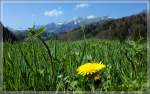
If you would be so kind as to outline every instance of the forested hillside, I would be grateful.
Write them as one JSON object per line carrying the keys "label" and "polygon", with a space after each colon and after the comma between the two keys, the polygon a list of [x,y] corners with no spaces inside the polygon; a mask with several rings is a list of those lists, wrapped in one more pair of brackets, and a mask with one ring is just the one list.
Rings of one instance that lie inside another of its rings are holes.
{"label": "forested hillside", "polygon": [[140,38],[145,39],[146,39],[147,35],[147,16],[146,12],[141,12],[141,13],[130,16],[120,18],[105,22],[104,24],[95,23],[88,25],[84,26],[86,27],[76,29],[69,32],[66,32],[58,34],[57,38],[59,39],[68,40],[75,40],[82,39],[84,35],[86,38],[90,38],[95,37],[101,39],[118,39],[122,40],[127,39],[131,39],[136,40]]}

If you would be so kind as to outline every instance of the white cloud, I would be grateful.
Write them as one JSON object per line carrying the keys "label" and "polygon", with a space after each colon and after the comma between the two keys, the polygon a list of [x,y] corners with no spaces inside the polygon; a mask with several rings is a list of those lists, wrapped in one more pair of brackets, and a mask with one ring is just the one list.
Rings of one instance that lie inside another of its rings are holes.
{"label": "white cloud", "polygon": [[47,11],[44,12],[44,15],[47,16],[58,16],[64,13],[63,12],[62,9],[61,11],[59,7],[59,9],[54,9]]}
{"label": "white cloud", "polygon": [[87,4],[83,3],[82,4],[78,4],[74,7],[77,9],[80,8],[84,8],[90,6]]}

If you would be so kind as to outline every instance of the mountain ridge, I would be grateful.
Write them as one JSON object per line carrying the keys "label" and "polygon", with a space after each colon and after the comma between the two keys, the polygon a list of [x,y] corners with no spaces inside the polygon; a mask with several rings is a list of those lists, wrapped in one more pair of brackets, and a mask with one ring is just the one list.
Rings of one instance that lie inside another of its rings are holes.
{"label": "mountain ridge", "polygon": [[59,39],[66,40],[75,40],[82,39],[84,35],[87,38],[93,38],[93,37],[101,39],[116,39],[123,40],[127,39],[134,40],[140,39],[142,38],[146,40],[147,36],[147,13],[144,11],[139,13],[132,15],[116,19],[114,19],[105,23],[101,24],[98,22],[90,24],[85,26],[84,31],[84,33],[83,34],[82,28],[80,28],[73,30],[69,32],[65,32],[57,35],[58,40]]}

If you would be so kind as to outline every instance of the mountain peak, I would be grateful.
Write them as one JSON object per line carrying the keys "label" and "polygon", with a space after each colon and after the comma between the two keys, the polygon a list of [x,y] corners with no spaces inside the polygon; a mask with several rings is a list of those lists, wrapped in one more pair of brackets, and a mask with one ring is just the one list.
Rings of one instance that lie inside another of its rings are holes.
{"label": "mountain peak", "polygon": [[92,15],[90,16],[85,17],[88,19],[93,19],[97,17]]}

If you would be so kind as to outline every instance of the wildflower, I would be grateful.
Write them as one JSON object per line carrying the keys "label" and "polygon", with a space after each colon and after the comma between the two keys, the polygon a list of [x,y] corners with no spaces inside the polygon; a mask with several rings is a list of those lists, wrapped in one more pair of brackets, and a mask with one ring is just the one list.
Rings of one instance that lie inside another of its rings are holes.
{"label": "wildflower", "polygon": [[105,64],[97,63],[88,63],[81,65],[77,70],[78,74],[82,75],[83,76],[88,75],[92,74],[90,75],[94,74],[107,66],[103,65]]}

